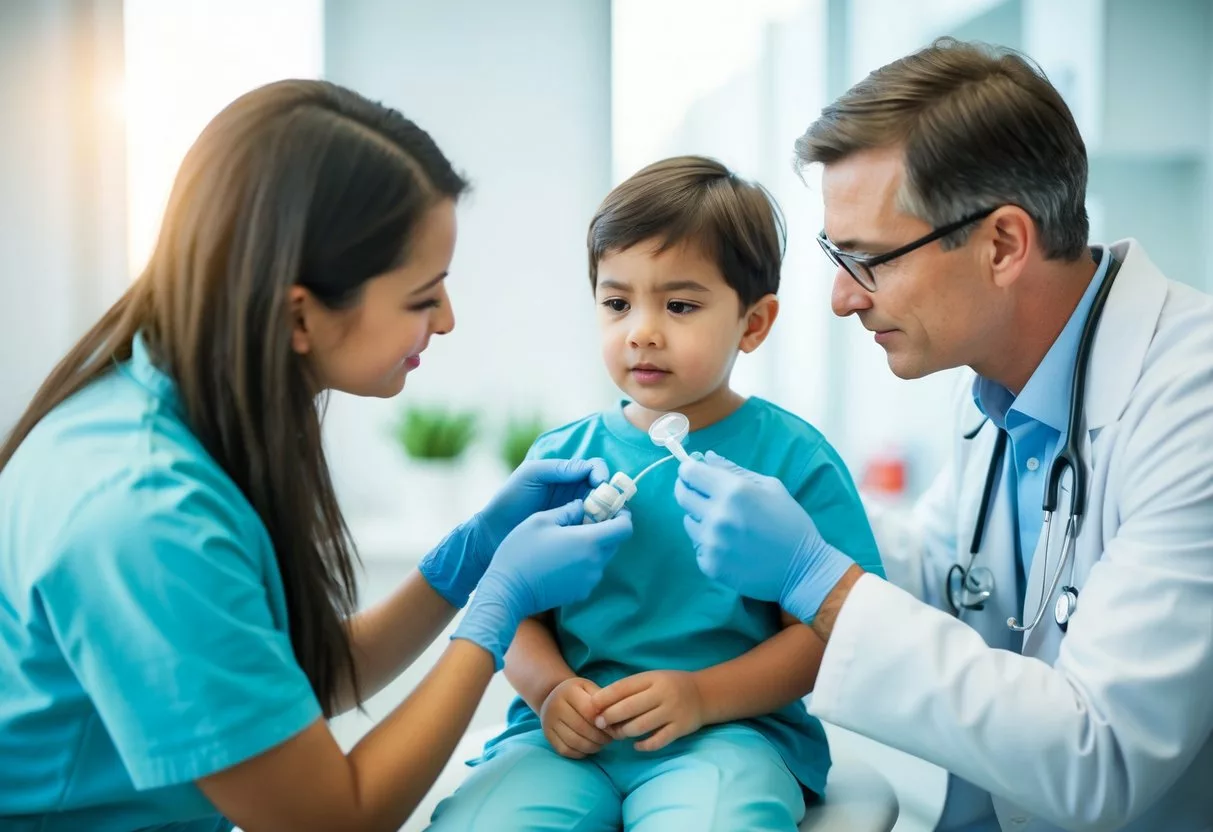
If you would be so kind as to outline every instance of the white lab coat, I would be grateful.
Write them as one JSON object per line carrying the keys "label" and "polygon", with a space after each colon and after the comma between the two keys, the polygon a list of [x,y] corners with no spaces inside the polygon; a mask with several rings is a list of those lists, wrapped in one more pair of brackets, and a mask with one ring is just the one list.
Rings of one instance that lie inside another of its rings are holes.
{"label": "white lab coat", "polygon": [[[943,586],[949,565],[968,562],[968,551],[996,432],[988,425],[971,441],[961,436],[981,422],[967,380],[956,399],[953,454],[948,466],[911,512],[872,517],[890,582],[864,575],[841,609],[818,676],[810,710],[824,719],[936,763],[989,793],[1002,830],[1052,829],[1187,832],[1213,829],[1213,299],[1164,277],[1132,239],[1112,246],[1122,263],[1097,331],[1087,384],[1084,451],[1091,491],[1073,558],[1061,581],[1079,589],[1078,607],[1064,635],[1054,621],[1052,596],[1041,624],[1022,639],[1022,656],[1005,620],[1025,613],[1017,608],[1013,519],[1007,500],[995,502],[977,561],[995,573],[996,593],[983,611],[948,615]],[[1069,506],[1068,488],[1063,488],[1047,557],[1043,530],[1030,567],[1025,608],[1033,614],[1056,563]]]}

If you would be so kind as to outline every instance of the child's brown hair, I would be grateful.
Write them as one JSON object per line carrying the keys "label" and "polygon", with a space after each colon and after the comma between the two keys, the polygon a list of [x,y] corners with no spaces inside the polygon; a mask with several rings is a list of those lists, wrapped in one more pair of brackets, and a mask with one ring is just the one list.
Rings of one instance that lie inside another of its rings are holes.
{"label": "child's brown hair", "polygon": [[778,293],[786,234],[783,218],[775,201],[763,186],[742,179],[716,160],[698,156],[682,156],[659,161],[640,170],[611,191],[599,207],[590,223],[588,237],[590,282],[596,289],[598,265],[603,257],[651,239],[660,240],[658,253],[686,241],[700,246],[703,254],[716,263],[728,285],[738,293],[743,310],[765,295]]}

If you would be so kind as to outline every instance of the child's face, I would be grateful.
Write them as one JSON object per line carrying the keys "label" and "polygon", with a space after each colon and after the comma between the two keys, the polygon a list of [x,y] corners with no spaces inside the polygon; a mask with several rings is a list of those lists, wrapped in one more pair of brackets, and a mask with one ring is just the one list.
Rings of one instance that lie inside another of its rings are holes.
{"label": "child's face", "polygon": [[727,284],[718,267],[693,244],[681,244],[655,254],[660,241],[650,239],[623,251],[609,253],[599,261],[596,295],[604,361],[613,381],[637,405],[655,413],[680,410],[695,420],[689,411],[720,393],[728,393],[728,381],[738,350],[750,352],[765,339],[778,307],[774,295],[767,295],[748,310],[741,310],[738,294]]}

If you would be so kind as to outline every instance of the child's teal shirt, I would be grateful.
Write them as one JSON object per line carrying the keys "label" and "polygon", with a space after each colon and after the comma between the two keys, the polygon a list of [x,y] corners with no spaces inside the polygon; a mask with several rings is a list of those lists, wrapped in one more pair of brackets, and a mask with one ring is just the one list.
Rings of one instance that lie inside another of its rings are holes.
{"label": "child's teal shirt", "polygon": [[[671,461],[644,477],[630,503],[635,533],[611,561],[603,579],[586,601],[555,610],[555,634],[565,659],[578,675],[604,687],[629,675],[652,670],[697,671],[737,658],[781,631],[779,606],[749,599],[706,577],[699,569],[673,491],[678,465]],[[690,452],[712,450],[753,471],[779,478],[810,515],[828,542],[856,560],[865,570],[884,576],[875,541],[850,474],[832,447],[808,423],[762,399],[751,398],[729,417],[690,435],[683,445]],[[628,423],[621,406],[545,434],[532,446],[531,458],[604,458],[610,469],[634,475],[667,453],[653,445],[645,432]],[[767,716],[743,721],[759,729],[782,754],[787,766],[803,785],[821,795],[830,763],[824,729],[799,700]],[[511,705],[508,729],[490,747],[507,737],[540,729],[538,716],[520,698]]]}

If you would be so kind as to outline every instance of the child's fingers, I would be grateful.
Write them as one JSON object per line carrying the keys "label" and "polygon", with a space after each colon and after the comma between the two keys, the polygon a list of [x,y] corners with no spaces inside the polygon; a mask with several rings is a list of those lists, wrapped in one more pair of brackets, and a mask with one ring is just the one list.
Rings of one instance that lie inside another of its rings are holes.
{"label": "child's fingers", "polygon": [[597,713],[593,706],[589,694],[577,691],[570,696],[568,703],[572,712],[564,721],[582,736],[601,747],[612,741],[612,736],[595,726],[594,722],[597,717]]}
{"label": "child's fingers", "polygon": [[576,691],[585,693],[587,697],[591,698],[595,694],[601,689],[596,683],[588,679],[581,678],[575,680],[575,684],[571,686]]}
{"label": "child's fingers", "polygon": [[[612,739],[584,720],[572,700],[575,696],[576,691],[572,691],[573,695],[562,700],[550,715],[550,720],[553,730],[562,729],[560,736],[565,742],[579,751],[587,753],[594,753]],[[566,738],[566,732],[571,733],[591,744],[591,750],[587,751],[585,746],[573,743]]]}
{"label": "child's fingers", "polygon": [[595,744],[596,750],[612,741],[613,737],[608,733],[599,729],[591,722],[586,720],[578,713],[574,713],[563,723],[586,740]]}
{"label": "child's fingers", "polygon": [[565,723],[561,722],[554,725],[554,732],[565,746],[582,757],[596,753],[600,747],[580,735]]}
{"label": "child's fingers", "polygon": [[597,717],[595,724],[600,728],[604,729],[608,726],[615,725],[635,718],[656,708],[660,703],[660,696],[651,689],[646,689],[629,697],[606,709]]}
{"label": "child's fingers", "polygon": [[581,759],[585,756],[569,748],[560,738],[552,728],[544,728],[544,736],[555,751],[563,757],[574,759]]}
{"label": "child's fingers", "polygon": [[637,751],[646,752],[652,752],[661,750],[678,738],[678,733],[673,723],[669,723],[652,736],[637,742],[634,746]]}
{"label": "child's fingers", "polygon": [[592,704],[596,711],[604,711],[619,702],[650,687],[651,679],[645,674],[637,674],[620,680],[595,692],[592,696]]}
{"label": "child's fingers", "polygon": [[593,723],[589,722],[578,713],[573,713],[569,718],[564,720],[564,724],[588,742],[593,742],[595,752],[611,741],[611,737],[606,731],[598,730]]}
{"label": "child's fingers", "polygon": [[618,726],[620,733],[625,737],[633,738],[645,736],[663,727],[668,722],[668,718],[661,709],[654,709]]}

